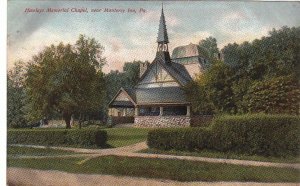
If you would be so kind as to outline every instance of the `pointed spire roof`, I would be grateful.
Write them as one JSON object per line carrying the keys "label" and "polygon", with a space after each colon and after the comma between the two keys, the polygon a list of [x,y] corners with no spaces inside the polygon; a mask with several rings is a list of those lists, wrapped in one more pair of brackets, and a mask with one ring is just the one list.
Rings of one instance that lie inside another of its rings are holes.
{"label": "pointed spire roof", "polygon": [[166,25],[165,18],[163,10],[163,6],[162,4],[162,8],[160,20],[159,29],[158,33],[157,42],[160,43],[166,44],[169,43],[167,32],[167,30]]}

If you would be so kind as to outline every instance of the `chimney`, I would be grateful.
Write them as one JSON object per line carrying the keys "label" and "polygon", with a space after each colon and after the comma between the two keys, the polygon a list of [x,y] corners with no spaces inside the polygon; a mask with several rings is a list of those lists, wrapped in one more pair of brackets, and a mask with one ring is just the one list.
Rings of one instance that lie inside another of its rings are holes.
{"label": "chimney", "polygon": [[142,76],[145,72],[147,69],[149,65],[149,62],[147,61],[143,63],[142,61],[139,66],[140,66],[140,70],[139,77],[143,77]]}

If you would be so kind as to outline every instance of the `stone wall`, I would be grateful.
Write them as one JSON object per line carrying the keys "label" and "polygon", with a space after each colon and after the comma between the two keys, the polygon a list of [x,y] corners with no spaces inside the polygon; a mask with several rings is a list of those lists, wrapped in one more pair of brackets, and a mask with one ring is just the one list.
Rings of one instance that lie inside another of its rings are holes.
{"label": "stone wall", "polygon": [[159,127],[163,128],[172,127],[189,127],[190,125],[190,117],[186,116],[135,116],[134,122],[134,126],[137,127],[154,128]]}
{"label": "stone wall", "polygon": [[132,116],[111,116],[110,120],[111,119],[110,123],[115,125],[116,124],[122,124],[133,123],[134,121],[134,117]]}

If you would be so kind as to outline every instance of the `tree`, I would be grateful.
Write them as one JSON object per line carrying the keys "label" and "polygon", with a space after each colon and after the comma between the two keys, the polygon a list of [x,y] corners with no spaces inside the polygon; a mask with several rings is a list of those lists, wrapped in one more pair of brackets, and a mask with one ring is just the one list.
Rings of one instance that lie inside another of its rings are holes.
{"label": "tree", "polygon": [[105,76],[106,84],[110,85],[112,85],[107,87],[107,103],[109,102],[121,87],[126,88],[133,88],[136,84],[138,82],[139,76],[139,63],[140,65],[141,61],[134,61],[132,62],[125,62],[124,66],[123,67],[123,72],[116,71],[112,71]]}
{"label": "tree", "polygon": [[233,73],[232,69],[221,61],[215,61],[210,68],[209,68],[202,74],[193,82],[186,87],[187,92],[187,96],[191,103],[192,103],[193,111],[203,114],[222,113],[236,113],[236,106],[234,102],[234,96],[232,87],[233,81],[232,76],[233,78]]}
{"label": "tree", "polygon": [[210,36],[211,37],[209,37],[205,39],[200,41],[199,43],[199,47],[202,48],[206,49],[208,52],[208,57],[210,61],[218,59],[219,51],[218,47],[217,46],[217,40],[214,38]]}
{"label": "tree", "polygon": [[[300,78],[300,52],[300,27],[294,28],[283,27],[278,30],[273,29],[269,34],[269,36],[254,40],[252,43],[246,42],[239,44],[229,44],[222,49],[222,52],[224,56],[224,63],[229,65],[232,70],[234,71],[232,87],[234,101],[237,108],[237,112],[242,113],[249,112],[248,106],[248,102],[245,100],[251,86],[255,84],[259,81],[267,81],[271,84],[271,79],[277,78],[289,75]],[[264,106],[265,112],[269,112],[267,108]],[[267,88],[272,89],[272,86]],[[280,107],[278,104],[278,110]]]}
{"label": "tree", "polygon": [[8,127],[16,128],[25,127],[26,125],[25,114],[23,110],[25,93],[24,90],[24,77],[25,79],[24,72],[25,74],[24,62],[20,61],[17,61],[14,65],[14,67],[10,70],[9,71],[7,77],[7,121]]}
{"label": "tree", "polygon": [[289,75],[290,76],[274,77],[276,78],[267,79],[263,81],[258,81],[253,83],[245,96],[244,102],[246,103],[249,112],[254,113],[261,112],[273,114],[299,114],[300,102],[300,87],[299,89],[297,78],[293,76]]}
{"label": "tree", "polygon": [[222,49],[222,52],[224,56],[224,63],[228,64],[237,71],[240,75],[245,75],[249,76],[253,80],[263,80],[264,78],[277,76],[275,77],[283,76],[289,74],[294,74],[298,77],[300,77],[300,62],[300,56],[299,52],[300,48],[300,27],[294,28],[283,27],[278,30],[273,29],[267,37],[262,37],[261,39],[257,39],[250,43],[249,42],[245,42],[239,45],[235,43],[229,44]]}
{"label": "tree", "polygon": [[69,44],[65,45],[61,43],[57,46],[52,45],[33,57],[33,61],[30,62],[28,66],[26,84],[27,104],[27,119],[31,120],[39,118],[50,114],[54,111],[61,113],[66,123],[66,128],[70,128],[70,122],[72,114],[93,111],[99,109],[104,97],[105,91],[103,75],[101,69],[105,61],[102,55],[104,48],[94,39],[88,38],[81,34],[74,47]]}
{"label": "tree", "polygon": [[126,86],[130,88],[134,87],[138,81],[139,79],[139,67],[141,62],[142,64],[142,61],[134,61],[132,62],[126,62],[123,67],[123,71],[125,75],[126,79]]}
{"label": "tree", "polygon": [[207,93],[208,90],[206,90],[207,88],[205,83],[203,80],[203,74],[201,74],[194,80],[187,84],[184,88],[187,98],[191,104],[193,113],[198,114],[202,114],[206,115],[206,114],[210,115],[214,113],[215,113],[215,108],[212,102]]}

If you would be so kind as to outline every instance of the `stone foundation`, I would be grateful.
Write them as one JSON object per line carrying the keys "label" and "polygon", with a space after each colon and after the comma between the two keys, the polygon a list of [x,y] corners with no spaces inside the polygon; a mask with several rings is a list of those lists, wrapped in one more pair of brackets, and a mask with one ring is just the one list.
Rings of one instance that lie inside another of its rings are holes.
{"label": "stone foundation", "polygon": [[135,127],[152,128],[162,128],[181,127],[189,127],[191,118],[188,116],[135,116],[134,121],[134,125]]}

